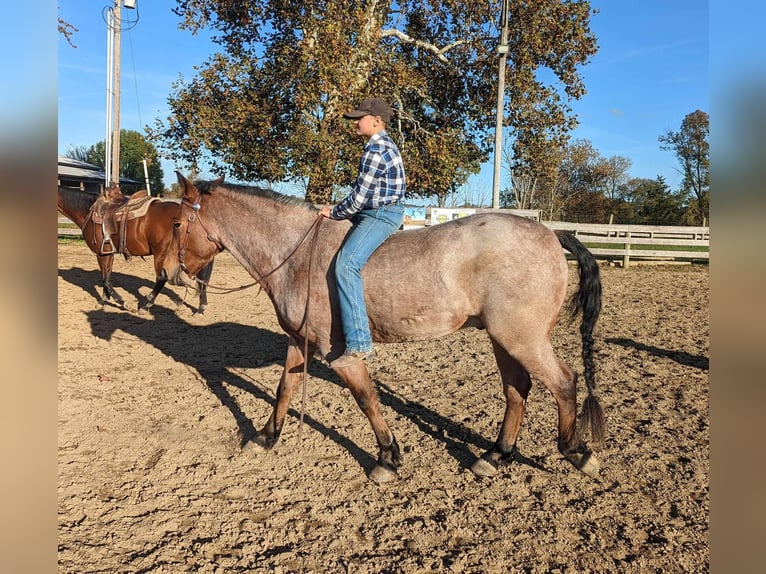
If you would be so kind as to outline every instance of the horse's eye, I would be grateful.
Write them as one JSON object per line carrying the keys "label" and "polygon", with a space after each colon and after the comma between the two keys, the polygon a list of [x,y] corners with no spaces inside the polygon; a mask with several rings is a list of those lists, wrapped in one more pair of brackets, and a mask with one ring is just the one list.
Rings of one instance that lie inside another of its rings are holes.
{"label": "horse's eye", "polygon": [[181,225],[182,225],[180,221],[177,220],[173,222],[173,226],[177,229],[181,227]]}

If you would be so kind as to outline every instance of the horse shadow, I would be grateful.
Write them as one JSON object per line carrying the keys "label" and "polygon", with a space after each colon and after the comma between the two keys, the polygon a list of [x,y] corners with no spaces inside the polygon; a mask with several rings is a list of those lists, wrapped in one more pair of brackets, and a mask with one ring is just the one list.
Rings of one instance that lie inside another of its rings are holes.
{"label": "horse shadow", "polygon": [[[242,409],[226,386],[231,385],[274,407],[276,401],[273,390],[263,387],[237,372],[241,369],[255,368],[273,364],[283,365],[288,345],[287,335],[256,327],[230,322],[220,322],[207,325],[197,325],[187,322],[173,310],[154,305],[151,318],[129,313],[116,313],[100,309],[85,312],[93,336],[110,342],[117,331],[127,333],[154,347],[167,356],[188,367],[193,376],[200,378],[217,399],[230,411],[238,427],[241,447],[258,432],[254,423]],[[445,445],[446,452],[467,469],[476,460],[467,445],[472,444],[483,451],[492,447],[491,442],[468,428],[415,401],[403,397],[388,384],[375,379],[381,404],[415,423],[419,429]],[[365,471],[369,472],[376,465],[376,459],[352,440],[308,414],[303,414],[305,423],[349,452]],[[309,375],[346,389],[345,385],[332,369],[315,359],[310,364]],[[99,273],[72,269],[59,271],[63,278],[85,289]],[[139,278],[124,276],[125,286],[130,289],[137,289],[150,283]],[[515,462],[545,470],[539,463],[518,453]],[[297,421],[301,413],[290,407],[288,414]]]}
{"label": "horse shadow", "polygon": [[[484,452],[494,446],[492,442],[461,424],[444,417],[437,412],[418,403],[400,396],[389,386],[376,379],[375,381],[381,402],[412,421],[424,433],[445,444],[446,451],[451,456],[464,468],[470,468],[477,458],[466,447],[469,442]],[[518,447],[512,462],[539,469],[543,471],[550,472],[543,464],[522,454]]]}
{"label": "horse shadow", "polygon": [[638,342],[631,339],[623,338],[606,338],[605,342],[621,346],[627,348],[633,348],[640,351],[644,351],[656,356],[670,359],[680,364],[691,367],[700,369],[705,371],[709,370],[709,358],[701,355],[695,355],[681,351],[668,350]]}
{"label": "horse shadow", "polygon": [[[59,269],[58,275],[71,284],[79,287],[93,295],[95,299],[105,305],[116,308],[123,308],[111,300],[104,300],[100,291],[102,278],[100,270],[87,270],[74,267],[67,269]],[[146,301],[146,294],[141,294],[142,288],[150,291],[154,288],[155,282],[146,279],[113,271],[111,275],[111,281],[114,288],[118,288],[140,301]],[[153,312],[157,305],[162,305],[162,296],[166,296],[175,307],[184,306],[194,311],[196,307],[187,302],[186,297],[182,297],[166,286],[162,290],[158,296],[155,304],[141,312]]]}

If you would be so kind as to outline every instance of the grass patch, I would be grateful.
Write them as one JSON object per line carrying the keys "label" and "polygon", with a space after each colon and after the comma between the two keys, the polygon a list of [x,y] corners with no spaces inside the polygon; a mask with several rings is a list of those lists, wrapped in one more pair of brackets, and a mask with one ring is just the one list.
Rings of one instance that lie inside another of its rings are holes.
{"label": "grass patch", "polygon": [[58,235],[58,244],[67,245],[84,245],[85,241],[82,236],[66,235]]}

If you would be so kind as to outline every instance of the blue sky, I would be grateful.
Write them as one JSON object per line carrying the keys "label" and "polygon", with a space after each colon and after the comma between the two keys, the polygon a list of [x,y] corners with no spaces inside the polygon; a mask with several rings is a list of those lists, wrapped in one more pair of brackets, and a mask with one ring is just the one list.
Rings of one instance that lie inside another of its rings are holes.
{"label": "blue sky", "polygon": [[[591,4],[601,12],[592,19],[591,28],[597,37],[600,51],[582,71],[588,92],[580,101],[572,102],[581,124],[572,137],[588,139],[603,156],[621,155],[632,159],[631,177],[654,178],[661,174],[674,190],[680,182],[677,160],[671,152],[660,150],[657,138],[669,129],[678,130],[685,115],[699,109],[709,113],[709,6],[703,0],[596,0]],[[202,64],[215,48],[205,33],[196,36],[178,29],[179,19],[170,11],[176,2],[137,0],[137,11],[123,9],[123,18],[139,21],[122,35],[122,67],[121,128],[143,132],[143,126],[167,117],[167,98],[179,76],[189,79],[194,75],[194,66]],[[59,0],[59,15],[79,29],[72,38],[77,49],[72,49],[61,35],[58,39],[58,150],[62,155],[72,146],[89,146],[105,138],[106,32],[102,9],[109,4],[108,0]],[[470,182],[469,186],[492,189],[492,158]],[[166,184],[175,182],[173,163],[163,162]]]}

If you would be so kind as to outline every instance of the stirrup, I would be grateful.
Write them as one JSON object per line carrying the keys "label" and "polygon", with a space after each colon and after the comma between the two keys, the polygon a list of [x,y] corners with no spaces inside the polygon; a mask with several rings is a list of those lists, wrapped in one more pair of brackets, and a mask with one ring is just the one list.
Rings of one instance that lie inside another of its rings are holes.
{"label": "stirrup", "polygon": [[[116,253],[117,251],[112,241],[111,236],[105,236],[102,240],[100,250],[100,255],[111,255]],[[107,251],[106,247],[107,243],[109,245],[111,250]]]}

